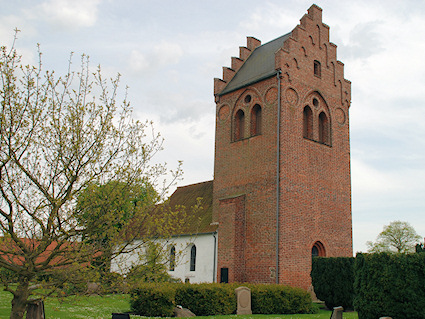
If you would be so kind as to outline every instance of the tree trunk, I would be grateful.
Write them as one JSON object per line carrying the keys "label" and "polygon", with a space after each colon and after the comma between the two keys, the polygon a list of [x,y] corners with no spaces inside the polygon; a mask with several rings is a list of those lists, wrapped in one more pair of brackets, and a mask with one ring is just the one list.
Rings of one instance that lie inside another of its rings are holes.
{"label": "tree trunk", "polygon": [[30,294],[29,289],[29,284],[28,280],[24,280],[19,283],[11,303],[12,303],[12,308],[11,312],[10,319],[23,319],[25,314],[28,300]]}

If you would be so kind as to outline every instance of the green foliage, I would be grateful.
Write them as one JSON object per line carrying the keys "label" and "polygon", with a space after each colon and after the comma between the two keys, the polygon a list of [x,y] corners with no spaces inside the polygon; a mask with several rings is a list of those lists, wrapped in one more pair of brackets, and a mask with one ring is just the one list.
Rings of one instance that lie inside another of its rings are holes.
{"label": "green foliage", "polygon": [[425,248],[424,244],[417,244],[416,243],[415,250],[417,253],[421,253],[425,252]]}
{"label": "green foliage", "polygon": [[246,285],[251,288],[252,306],[252,312],[255,314],[279,314],[312,313],[318,310],[313,306],[310,294],[304,290],[297,288],[286,286],[272,284],[274,285]]}
{"label": "green foliage", "polygon": [[359,314],[359,319],[375,319],[384,316],[389,316],[393,318],[406,318],[425,319],[425,254],[398,254],[380,253],[378,254],[358,254],[355,263],[355,294],[354,305]]}
{"label": "green foliage", "polygon": [[409,223],[401,221],[394,221],[384,227],[383,231],[378,235],[376,242],[367,242],[368,248],[368,252],[372,253],[387,252],[409,253],[415,251],[415,245],[421,238],[416,232],[415,230]]}
{"label": "green foliage", "polygon": [[176,304],[189,309],[198,316],[219,315],[233,314],[236,310],[236,297],[233,285],[215,283],[210,284],[191,284],[179,285],[176,291]]}
{"label": "green foliage", "polygon": [[[149,316],[159,316],[165,313],[169,313],[174,305],[180,305],[185,308],[189,309],[198,316],[227,315],[235,313],[237,308],[235,289],[240,286],[246,286],[251,289],[252,305],[252,310],[254,314],[284,314],[307,313],[315,313],[318,309],[313,304],[309,293],[301,289],[281,285],[255,284],[233,284],[206,283],[202,284],[144,284],[131,291],[132,308],[139,314]],[[175,299],[170,300],[169,296],[175,296]]]}
{"label": "green foliage", "polygon": [[[154,157],[162,148],[163,139],[153,129],[151,121],[136,121],[129,103],[119,89],[120,75],[110,80],[104,80],[100,67],[95,70],[90,69],[88,56],[82,55],[81,67],[75,72],[71,56],[66,74],[58,77],[55,72],[44,70],[40,51],[38,65],[23,65],[13,43],[12,48],[0,47],[0,202],[8,204],[0,206],[0,233],[3,238],[0,245],[0,267],[13,272],[19,277],[16,286],[4,281],[4,288],[13,294],[12,318],[23,318],[27,302],[39,285],[34,285],[34,279],[51,274],[54,269],[63,271],[67,275],[44,282],[43,288],[49,296],[48,288],[55,290],[80,269],[94,264],[94,259],[100,256],[105,259],[100,261],[107,270],[108,253],[119,253],[139,235],[155,233],[155,237],[164,236],[164,220],[172,221],[175,215],[165,213],[159,218],[150,214],[151,210],[143,205],[152,204],[149,199],[157,195],[149,187],[156,188],[160,198],[182,173],[179,164],[176,170],[170,172],[164,164],[156,163]],[[94,211],[94,223],[81,226],[81,216],[88,218]],[[131,228],[123,236],[121,232],[129,218],[132,218]],[[140,183],[145,187],[137,191],[132,186]],[[95,191],[98,185],[106,185],[100,192]],[[117,100],[119,95],[125,98],[121,103]],[[78,199],[85,203],[77,208]],[[97,195],[90,199],[91,190]],[[121,244],[120,249],[115,249],[117,244]]]}
{"label": "green foliage", "polygon": [[137,288],[132,290],[131,293],[130,302],[131,310],[138,315],[155,317],[160,316],[165,317],[169,317],[173,315],[174,302],[175,296],[175,288],[173,285],[155,284],[156,285],[148,284],[141,285]]}
{"label": "green foliage", "polygon": [[353,309],[354,287],[354,257],[336,257],[332,258],[322,257],[313,258],[311,275],[313,287],[317,297],[324,302],[329,309],[333,309],[333,307],[341,306],[345,309]]}
{"label": "green foliage", "polygon": [[145,260],[140,264],[132,267],[126,277],[127,282],[131,286],[136,286],[140,283],[146,283],[153,282],[157,283],[166,282],[179,282],[179,280],[174,278],[168,274],[167,267],[166,259],[164,255],[166,252],[162,248],[161,244],[152,242],[149,242],[147,247],[146,254],[141,258]]}
{"label": "green foliage", "polygon": [[102,253],[97,256],[93,264],[97,266],[101,270],[105,272],[109,271],[112,252],[120,238],[120,233],[137,213],[143,211],[157,203],[158,199],[158,195],[153,188],[148,182],[138,180],[122,181],[112,180],[104,184],[90,183],[78,195],[75,217],[83,231],[84,240],[99,247]]}

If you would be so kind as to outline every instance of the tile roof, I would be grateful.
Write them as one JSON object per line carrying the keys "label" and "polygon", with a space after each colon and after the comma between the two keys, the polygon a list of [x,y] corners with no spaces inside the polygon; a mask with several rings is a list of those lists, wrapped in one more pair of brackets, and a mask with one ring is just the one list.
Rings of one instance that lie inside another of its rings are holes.
{"label": "tile roof", "polygon": [[[191,221],[196,220],[196,222],[189,221],[176,235],[186,234],[205,233],[217,231],[217,225],[211,225],[212,221],[212,211],[213,181],[207,181],[176,188],[178,189],[170,196],[169,201],[170,207],[179,206],[185,206],[188,216]],[[202,209],[192,211],[191,207],[196,207],[198,198],[201,198],[201,205]]]}
{"label": "tile roof", "polygon": [[275,63],[275,53],[282,47],[284,42],[290,37],[291,33],[290,32],[258,47],[254,50],[234,76],[219,95],[223,95],[270,77],[276,74]]}

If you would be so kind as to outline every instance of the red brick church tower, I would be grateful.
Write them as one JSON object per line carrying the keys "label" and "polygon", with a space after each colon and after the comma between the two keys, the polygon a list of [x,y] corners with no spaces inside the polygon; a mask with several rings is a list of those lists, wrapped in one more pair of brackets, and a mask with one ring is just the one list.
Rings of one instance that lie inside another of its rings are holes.
{"label": "red brick church tower", "polygon": [[218,281],[278,283],[306,288],[310,286],[311,259],[315,256],[352,256],[351,186],[350,175],[349,112],[352,85],[344,77],[344,65],[336,58],[336,45],[329,41],[329,27],[322,22],[322,9],[313,4],[296,27],[289,33],[265,44],[252,37],[247,37],[247,47],[240,47],[240,56],[231,58],[231,68],[223,67],[223,79],[215,79],[214,92],[216,104],[216,130],[213,205],[213,221],[218,222],[218,244],[217,271]]}

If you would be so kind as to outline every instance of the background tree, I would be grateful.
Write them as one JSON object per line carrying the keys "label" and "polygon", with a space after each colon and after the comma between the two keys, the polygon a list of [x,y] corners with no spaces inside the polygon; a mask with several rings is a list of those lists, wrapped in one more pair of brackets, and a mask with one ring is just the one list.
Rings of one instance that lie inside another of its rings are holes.
{"label": "background tree", "polygon": [[390,252],[407,253],[415,251],[415,245],[421,238],[410,224],[406,222],[400,221],[393,221],[388,225],[384,226],[383,230],[377,237],[376,242],[367,242],[368,250],[370,252],[382,252],[386,251]]}
{"label": "background tree", "polygon": [[[101,252],[99,246],[82,239],[87,237],[89,228],[80,226],[78,222],[77,197],[91,185],[107,185],[111,180],[134,186],[134,181],[141,180],[157,190],[157,197],[150,204],[160,201],[171,183],[181,175],[180,164],[175,171],[168,171],[165,165],[153,163],[153,157],[162,147],[162,138],[152,129],[152,123],[133,120],[130,106],[124,95],[122,103],[117,103],[119,76],[107,81],[102,77],[100,67],[94,72],[90,70],[88,57],[82,56],[81,67],[78,72],[71,71],[71,60],[68,73],[61,77],[56,77],[55,73],[42,70],[41,55],[37,66],[23,66],[21,60],[13,45],[10,50],[5,47],[0,48],[0,255],[0,266],[14,276],[2,276],[4,289],[13,294],[11,318],[23,318],[27,304],[38,285],[33,284],[36,278],[49,278],[43,290],[49,293],[89,267],[93,258]],[[156,232],[165,230],[163,219],[173,220],[173,215],[157,221],[149,217],[149,208],[142,205],[134,212],[131,226],[148,228],[157,223]],[[114,243],[124,246],[136,236],[136,232],[127,231],[125,236],[115,236]],[[9,277],[15,277],[17,285],[10,285]],[[167,173],[170,183],[164,182]]]}
{"label": "background tree", "polygon": [[95,263],[101,271],[109,271],[111,259],[113,251],[116,246],[116,239],[130,220],[139,212],[151,207],[159,201],[158,194],[150,184],[138,179],[130,183],[112,180],[103,185],[91,183],[78,195],[76,216],[78,223],[84,230],[84,239],[92,244],[96,245],[102,253],[96,257]]}

